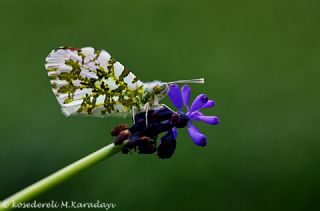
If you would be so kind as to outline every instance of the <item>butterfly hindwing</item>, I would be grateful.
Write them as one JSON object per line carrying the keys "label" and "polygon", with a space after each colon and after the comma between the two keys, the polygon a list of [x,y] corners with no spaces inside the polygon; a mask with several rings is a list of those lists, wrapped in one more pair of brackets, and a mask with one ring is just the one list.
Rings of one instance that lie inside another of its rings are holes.
{"label": "butterfly hindwing", "polygon": [[111,57],[107,51],[103,50],[99,50],[89,47],[79,49],[75,48],[62,47],[52,51],[46,59],[45,69],[47,69],[53,91],[65,115],[69,116],[77,113],[99,116],[114,114],[126,115],[131,112],[132,107],[139,107],[144,84],[136,78],[134,74],[129,71],[121,64]]}

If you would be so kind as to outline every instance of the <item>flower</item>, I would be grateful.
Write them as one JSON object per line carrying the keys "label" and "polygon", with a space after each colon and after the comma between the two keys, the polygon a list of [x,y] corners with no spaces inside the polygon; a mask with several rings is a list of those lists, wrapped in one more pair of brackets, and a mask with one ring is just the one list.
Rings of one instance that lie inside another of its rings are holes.
{"label": "flower", "polygon": [[[207,142],[207,137],[203,134],[194,126],[192,121],[200,121],[211,125],[215,125],[219,123],[219,120],[217,116],[206,116],[201,113],[200,110],[206,108],[212,108],[215,104],[214,100],[209,100],[207,95],[203,94],[198,95],[192,103],[190,107],[189,105],[191,89],[188,85],[184,85],[180,90],[177,84],[171,84],[168,93],[169,100],[170,99],[174,106],[178,109],[181,114],[182,112],[183,105],[185,106],[187,111],[186,114],[189,122],[188,127],[188,133],[190,137],[197,146],[206,146]],[[175,128],[173,128],[175,134],[175,140],[176,138],[177,132]]]}
{"label": "flower", "polygon": [[[206,108],[210,108],[214,106],[214,101],[208,99],[207,95],[203,94],[198,95],[189,107],[190,94],[191,90],[189,86],[186,85],[182,87],[181,92],[177,84],[171,84],[169,90],[168,95],[174,105],[179,111],[174,111],[165,106],[146,111],[141,112],[136,114],[134,118],[134,123],[130,128],[126,125],[118,125],[112,130],[111,135],[115,137],[114,144],[119,145],[126,142],[122,149],[122,153],[127,154],[132,150],[136,151],[140,154],[152,154],[156,152],[160,159],[168,159],[174,154],[177,143],[177,128],[182,128],[187,127],[188,134],[197,146],[205,146],[207,143],[207,138],[193,125],[193,121],[201,121],[211,125],[215,125],[219,123],[219,119],[215,116],[206,116],[201,113],[200,110]],[[159,145],[157,143],[157,139],[160,134],[161,136]],[[187,112],[185,113],[181,110],[186,107]]]}
{"label": "flower", "polygon": [[[165,107],[161,107],[163,108],[153,110],[149,110],[147,115],[148,119],[148,125],[146,125],[146,112],[141,112],[135,115],[135,122],[130,128],[126,125],[122,124],[114,127],[110,134],[115,137],[114,144],[118,145],[122,144],[125,140],[129,140],[122,150],[122,153],[128,154],[130,150],[134,150],[141,154],[152,154],[156,152],[159,158],[164,159],[170,158],[173,154],[176,148],[176,135],[173,130],[173,128],[185,128],[188,124],[188,117],[183,113],[177,113]],[[161,138],[160,144],[157,146],[156,140],[159,134],[166,132]]]}

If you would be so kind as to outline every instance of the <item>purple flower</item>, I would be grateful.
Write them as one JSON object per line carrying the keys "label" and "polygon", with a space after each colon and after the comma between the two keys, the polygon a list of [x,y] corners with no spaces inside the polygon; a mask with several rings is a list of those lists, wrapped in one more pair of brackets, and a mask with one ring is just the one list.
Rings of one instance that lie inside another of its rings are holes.
{"label": "purple flower", "polygon": [[[196,145],[201,146],[206,146],[207,142],[206,136],[199,131],[192,123],[192,121],[200,121],[211,125],[215,125],[219,123],[218,117],[214,116],[206,116],[201,113],[200,110],[206,108],[212,108],[215,104],[213,100],[208,99],[207,95],[203,94],[198,95],[192,103],[190,107],[189,105],[191,88],[187,85],[184,85],[180,90],[177,84],[172,84],[169,89],[168,96],[172,102],[175,107],[182,113],[183,104],[187,109],[186,115],[189,121],[188,128],[188,133],[191,138]],[[176,139],[177,133],[176,128],[174,128],[174,134]]]}

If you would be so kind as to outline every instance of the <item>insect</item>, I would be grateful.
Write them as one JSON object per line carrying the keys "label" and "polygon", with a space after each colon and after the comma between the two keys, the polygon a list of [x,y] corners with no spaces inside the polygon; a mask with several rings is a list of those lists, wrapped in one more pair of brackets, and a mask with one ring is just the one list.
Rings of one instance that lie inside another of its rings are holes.
{"label": "insect", "polygon": [[45,67],[48,73],[52,87],[53,92],[62,108],[62,112],[67,116],[71,115],[82,114],[96,116],[108,116],[112,115],[125,116],[129,114],[133,114],[137,111],[143,111],[160,106],[159,101],[167,95],[170,84],[177,83],[204,83],[204,79],[183,80],[170,82],[162,82],[158,81],[143,83],[131,72],[126,69],[122,64],[117,61],[105,50],[97,50],[91,47],[80,48],[62,47],[55,49],[47,56]]}

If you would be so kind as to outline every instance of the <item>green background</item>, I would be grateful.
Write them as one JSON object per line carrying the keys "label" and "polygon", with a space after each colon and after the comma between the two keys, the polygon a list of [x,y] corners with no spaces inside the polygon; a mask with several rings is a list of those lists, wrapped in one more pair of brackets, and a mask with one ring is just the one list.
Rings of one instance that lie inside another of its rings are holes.
{"label": "green background", "polygon": [[319,127],[320,9],[320,2],[316,0],[278,0],[262,1],[258,0],[194,1],[134,1],[126,0],[96,1],[17,1],[1,0],[0,5],[0,134],[0,199],[4,198],[11,194],[112,141],[108,131],[118,123],[129,123],[131,119],[105,118],[64,117],[52,92],[44,67],[45,56],[53,49],[63,45],[77,47],[91,46],[107,50],[143,81],[161,80],[166,81],[204,77],[207,83],[203,85],[192,85],[193,97],[203,92],[216,101],[216,107],[205,113],[220,116],[221,123],[214,127],[203,124],[198,124],[200,130],[207,135],[209,144],[204,148],[195,146],[189,138],[185,129],[180,131],[177,149],[172,159],[161,161],[154,155],[117,155],[89,169],[36,199],[43,202],[54,200],[74,200],[82,202],[93,202],[97,200],[116,203],[118,210],[320,210],[320,150]]}

